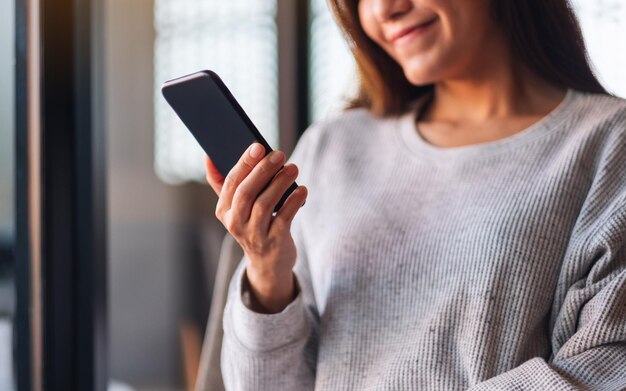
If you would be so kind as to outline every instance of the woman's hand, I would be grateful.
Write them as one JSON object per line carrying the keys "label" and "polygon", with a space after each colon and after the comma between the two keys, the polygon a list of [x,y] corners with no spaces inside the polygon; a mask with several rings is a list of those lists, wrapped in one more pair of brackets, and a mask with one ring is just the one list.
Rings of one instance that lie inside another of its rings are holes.
{"label": "woman's hand", "polygon": [[[219,197],[215,212],[216,216],[242,247],[249,261],[246,270],[248,281],[253,298],[253,309],[259,312],[274,313],[282,311],[294,298],[295,287],[292,269],[296,259],[296,248],[290,232],[291,223],[296,213],[304,203],[307,196],[307,187],[300,186],[292,192],[274,217],[272,212],[282,196],[295,180],[298,173],[297,165],[289,164],[280,169],[286,157],[282,151],[274,151],[264,157],[265,151],[261,144],[255,142],[246,151],[225,178],[219,173],[210,158],[206,156],[206,173],[207,181]],[[263,189],[271,179],[269,186]]]}

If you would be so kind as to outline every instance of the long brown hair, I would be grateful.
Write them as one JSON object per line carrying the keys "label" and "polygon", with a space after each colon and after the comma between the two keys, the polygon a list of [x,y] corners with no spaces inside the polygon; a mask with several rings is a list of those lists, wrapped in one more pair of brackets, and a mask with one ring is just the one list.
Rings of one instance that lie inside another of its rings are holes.
{"label": "long brown hair", "polygon": [[[570,88],[593,93],[607,93],[592,72],[579,23],[570,5],[568,0],[491,0],[492,16],[504,31],[517,59],[539,76],[559,87]],[[433,85],[415,86],[407,80],[400,65],[394,60],[378,45],[366,35],[360,23],[358,13],[358,0],[329,0],[331,8],[351,48],[356,61],[359,78],[359,86],[357,94],[348,104],[346,108],[365,107],[375,114],[383,116],[399,114],[406,110],[408,103],[433,89]]]}

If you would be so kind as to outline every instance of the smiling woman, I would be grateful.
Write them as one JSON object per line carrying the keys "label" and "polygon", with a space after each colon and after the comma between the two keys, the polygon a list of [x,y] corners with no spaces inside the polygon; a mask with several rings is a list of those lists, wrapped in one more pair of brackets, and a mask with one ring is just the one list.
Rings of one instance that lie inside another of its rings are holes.
{"label": "smiling woman", "polygon": [[[231,283],[223,322],[222,373],[228,390],[316,389],[437,390],[490,390],[513,389],[552,390],[626,390],[626,226],[626,101],[606,93],[591,71],[576,18],[566,0],[509,1],[505,0],[330,0],[352,49],[359,71],[359,93],[344,112],[308,127],[285,166],[297,166],[298,182],[308,190],[289,198],[275,219],[269,217],[268,200],[293,182],[270,161],[245,154],[225,179],[214,175],[207,163],[207,178],[220,197],[215,214],[245,251]],[[278,172],[277,179],[261,191],[269,176]]]}
{"label": "smiling woman", "polygon": [[[432,80],[446,73],[450,76],[461,67],[465,72],[472,71],[467,61],[479,62],[479,66],[486,71],[492,70],[484,58],[493,56],[493,50],[501,51],[503,46],[516,63],[522,64],[537,74],[559,85],[570,85],[577,89],[590,92],[604,92],[604,88],[598,83],[587,62],[583,38],[575,16],[566,1],[537,1],[525,2],[480,0],[475,2],[424,1],[407,8],[407,1],[349,0],[330,0],[330,4],[352,47],[358,66],[361,81],[359,94],[349,107],[365,107],[380,115],[395,114],[404,111],[408,102],[430,91]],[[403,37],[413,48],[394,49],[388,38],[402,30],[431,20],[439,25],[432,28],[423,27],[418,40]],[[401,60],[408,56],[419,65],[419,76],[409,70],[406,74],[400,70],[402,66]],[[391,12],[390,20],[383,24],[378,22],[383,12]]]}

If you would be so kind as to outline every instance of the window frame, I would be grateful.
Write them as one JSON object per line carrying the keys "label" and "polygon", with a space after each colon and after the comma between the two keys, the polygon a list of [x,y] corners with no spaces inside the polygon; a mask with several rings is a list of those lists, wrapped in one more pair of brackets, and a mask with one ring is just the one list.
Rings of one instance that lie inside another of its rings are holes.
{"label": "window frame", "polygon": [[107,390],[108,380],[106,285],[106,196],[103,127],[94,125],[93,101],[98,101],[99,80],[93,78],[92,61],[100,45],[93,45],[98,18],[92,18],[92,11],[101,6],[99,0],[16,0],[16,170],[16,249],[15,254],[17,301],[16,316],[17,333],[16,346],[17,386],[19,390],[61,389],[66,390]]}

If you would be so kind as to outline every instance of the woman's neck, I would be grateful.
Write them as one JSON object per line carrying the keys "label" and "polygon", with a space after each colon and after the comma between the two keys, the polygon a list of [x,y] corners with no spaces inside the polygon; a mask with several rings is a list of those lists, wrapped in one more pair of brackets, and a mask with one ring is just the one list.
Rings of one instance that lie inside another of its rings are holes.
{"label": "woman's neck", "polygon": [[498,73],[492,69],[492,73],[481,78],[447,80],[443,82],[435,84],[434,94],[417,119],[419,132],[429,143],[442,147],[455,147],[497,140],[514,134],[528,127],[538,121],[557,107],[564,100],[566,89],[554,87],[528,71],[510,71]]}
{"label": "woman's neck", "polygon": [[490,61],[483,60],[469,71],[469,77],[455,77],[436,83],[433,98],[424,115],[427,120],[435,122],[442,121],[450,123],[481,123],[492,120],[500,121],[508,118],[540,116],[547,114],[563,100],[565,89],[554,86],[533,73],[527,68],[508,56],[503,55]]}

